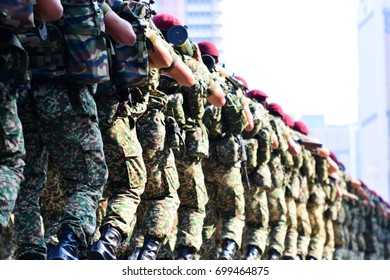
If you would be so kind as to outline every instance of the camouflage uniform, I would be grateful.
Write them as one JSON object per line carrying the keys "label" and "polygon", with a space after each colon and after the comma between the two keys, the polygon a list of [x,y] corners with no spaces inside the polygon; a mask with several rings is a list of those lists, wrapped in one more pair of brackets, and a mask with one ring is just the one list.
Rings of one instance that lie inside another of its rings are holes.
{"label": "camouflage uniform", "polygon": [[129,93],[127,89],[121,89],[125,98],[128,98],[128,94],[132,95],[133,104],[129,101],[120,100],[121,93],[117,90],[113,89],[107,84],[101,84],[95,97],[98,111],[99,121],[99,125],[101,130],[104,146],[104,151],[109,172],[108,180],[104,190],[103,197],[108,201],[100,228],[109,225],[119,231],[122,240],[126,240],[133,229],[132,222],[144,191],[146,180],[146,171],[144,162],[142,156],[142,149],[137,136],[136,129],[136,121],[142,114],[146,108],[146,99],[137,89],[133,90]]}
{"label": "camouflage uniform", "polygon": [[285,125],[283,121],[280,117],[273,116],[271,123],[279,142],[279,147],[271,152],[271,158],[269,162],[272,178],[272,188],[267,192],[269,213],[269,228],[270,226],[269,238],[268,251],[273,250],[277,252],[281,256],[284,251],[284,244],[287,231],[287,209],[285,197],[284,180],[284,169],[282,163],[282,154],[287,152],[288,146],[285,136]]}
{"label": "camouflage uniform", "polygon": [[[296,201],[299,197],[300,191],[300,184],[299,171],[303,163],[303,156],[301,152],[299,155],[294,157],[287,151],[286,154],[281,158],[284,158],[283,163],[285,170],[285,195],[287,210],[287,231],[285,241],[285,249],[283,255],[283,259],[295,259],[297,254],[298,230],[298,225],[297,208]],[[290,129],[290,135],[294,132]]]}
{"label": "camouflage uniform", "polygon": [[19,32],[33,26],[33,21],[32,6],[30,1],[7,1],[1,1],[0,7],[2,16],[0,18],[0,34],[1,38],[0,47],[0,234],[7,226],[14,207],[21,181],[24,179],[23,174],[25,151],[22,127],[18,114],[18,110],[16,102],[18,95],[29,82],[26,78],[27,76],[28,59],[26,53],[15,36]]}
{"label": "camouflage uniform", "polygon": [[320,260],[322,256],[326,237],[324,220],[323,215],[324,215],[325,195],[323,188],[323,186],[328,178],[328,163],[326,158],[321,158],[317,156],[314,156],[315,160],[316,172],[315,180],[309,182],[309,189],[310,195],[308,205],[308,210],[310,219],[310,223],[312,228],[311,238],[309,246],[308,257]]}
{"label": "camouflage uniform", "polygon": [[143,156],[147,172],[147,179],[145,189],[142,198],[144,201],[144,208],[143,221],[141,221],[143,234],[145,236],[151,236],[159,240],[164,243],[171,232],[175,215],[179,206],[179,200],[177,192],[179,185],[179,181],[173,151],[166,143],[166,132],[164,110],[166,106],[168,99],[166,94],[157,90],[160,74],[158,69],[151,69],[151,81],[149,86],[150,94],[150,98],[146,112],[139,120],[137,124],[137,130],[143,151]]}
{"label": "camouflage uniform", "polygon": [[[244,189],[241,176],[241,166],[242,154],[239,149],[243,147],[239,140],[240,134],[247,124],[246,118],[241,108],[239,111],[237,119],[229,121],[228,110],[228,106],[240,106],[243,93],[232,85],[222,77],[217,77],[226,95],[226,104],[221,108],[216,108],[210,104],[206,111],[212,114],[221,116],[214,126],[210,124],[211,119],[211,115],[205,113],[203,120],[209,132],[210,148],[208,158],[204,159],[202,163],[209,200],[206,206],[206,215],[203,228],[203,244],[201,250],[201,257],[204,259],[217,259],[217,245],[215,237],[215,232],[218,219],[221,219],[222,224],[220,237],[222,242],[234,242],[235,250],[241,245],[243,229],[245,224],[245,210]],[[232,122],[238,122],[234,125]]]}
{"label": "camouflage uniform", "polygon": [[247,259],[250,250],[250,246],[255,246],[259,252],[256,258],[261,257],[265,250],[267,244],[268,232],[269,211],[268,210],[267,191],[271,186],[271,173],[268,166],[272,148],[272,128],[270,125],[268,112],[263,105],[253,100],[249,105],[255,122],[255,128],[250,132],[242,132],[246,146],[247,158],[247,169],[250,181],[250,188],[245,188],[245,225],[243,237],[243,246],[247,251]]}
{"label": "camouflage uniform", "polygon": [[[180,185],[178,192],[180,203],[178,214],[177,233],[176,248],[188,247],[195,252],[199,250],[202,243],[202,237],[203,221],[205,217],[205,206],[208,200],[207,192],[202,167],[202,158],[208,155],[208,138],[205,127],[201,121],[204,111],[205,98],[213,91],[216,85],[210,73],[205,65],[188,56],[184,55],[183,60],[187,66],[191,69],[195,76],[195,85],[191,87],[182,87],[176,91],[174,84],[168,82],[168,88],[162,91],[169,93],[169,86],[174,87],[171,90],[176,96],[168,96],[174,99],[180,98],[177,95],[182,95],[183,100],[182,109],[182,116],[180,113],[180,108],[168,105],[167,111],[167,115],[175,119],[180,128],[180,133],[185,140],[183,144],[176,148],[174,148],[175,160],[178,172]],[[189,141],[197,137],[196,143]],[[201,154],[202,148],[205,153]]]}
{"label": "camouflage uniform", "polygon": [[[347,239],[345,229],[346,217],[347,205],[346,201],[349,198],[338,197],[337,202],[339,209],[337,217],[333,224],[334,226],[335,246],[335,250],[333,256],[333,260],[340,260],[347,259]],[[344,191],[348,191],[347,189],[347,185],[350,180],[349,176],[342,170],[339,172],[340,176],[339,188]]]}
{"label": "camouflage uniform", "polygon": [[334,181],[336,182],[332,182],[325,186],[326,201],[324,214],[324,218],[326,237],[322,259],[331,260],[333,259],[333,255],[335,248],[335,244],[334,229],[333,222],[337,219],[338,211],[338,206],[336,202],[336,198],[338,182]]}
{"label": "camouflage uniform", "polygon": [[307,205],[309,197],[308,181],[312,179],[314,175],[314,159],[310,151],[303,149],[302,153],[303,157],[303,161],[299,178],[300,182],[300,191],[298,199],[296,201],[297,208],[298,226],[297,254],[299,255],[301,259],[305,259],[307,255],[309,243],[310,243],[311,227]]}
{"label": "camouflage uniform", "polygon": [[[64,209],[64,213],[59,222],[59,236],[66,236],[71,238],[77,255],[77,248],[87,247],[96,225],[96,210],[98,201],[102,195],[103,187],[106,182],[108,174],[103,151],[103,144],[98,123],[96,104],[93,98],[96,88],[94,84],[97,76],[101,79],[108,76],[106,69],[108,62],[106,55],[102,50],[88,44],[80,45],[80,49],[69,49],[69,54],[72,50],[91,63],[73,65],[70,60],[67,74],[70,81],[64,76],[64,59],[51,59],[52,63],[46,64],[43,71],[39,64],[39,58],[54,53],[42,51],[42,44],[31,46],[29,36],[25,42],[25,47],[29,47],[30,58],[34,57],[36,64],[32,65],[33,79],[37,69],[45,73],[41,79],[37,76],[32,85],[32,89],[25,95],[20,98],[21,118],[24,127],[26,151],[26,167],[25,174],[26,180],[22,183],[15,210],[15,229],[18,245],[17,257],[21,258],[30,253],[45,259],[46,248],[41,230],[40,209],[39,202],[40,196],[45,186],[49,154],[59,166],[61,177],[60,187],[64,189],[67,198]],[[80,19],[81,14],[85,16],[82,6],[72,7],[64,9],[64,18]],[[54,40],[49,49],[54,52],[56,47],[61,49],[64,45],[74,41],[67,42]],[[76,74],[76,70],[70,65],[90,68]],[[88,28],[92,24],[95,29],[101,28],[94,21],[88,21]],[[94,80],[85,79],[85,74],[89,77],[93,76]],[[49,39],[54,34],[49,31]],[[88,9],[92,11],[92,2]],[[94,38],[99,39],[94,35],[88,35]],[[97,61],[91,60],[98,57]]]}

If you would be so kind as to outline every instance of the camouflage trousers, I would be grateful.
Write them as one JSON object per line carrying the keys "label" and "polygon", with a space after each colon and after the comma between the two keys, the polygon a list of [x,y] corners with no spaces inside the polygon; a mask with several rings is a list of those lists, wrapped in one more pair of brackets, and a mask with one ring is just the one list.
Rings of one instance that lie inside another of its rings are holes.
{"label": "camouflage trousers", "polygon": [[177,236],[176,247],[185,246],[194,248],[197,252],[202,244],[202,232],[205,215],[205,209],[208,198],[202,166],[201,159],[190,157],[183,151],[177,151],[175,154],[176,163],[179,177],[180,186],[178,192],[180,203],[178,211]]}
{"label": "camouflage trousers", "polygon": [[130,125],[129,118],[118,118],[112,127],[101,125],[101,129],[104,146],[104,151],[109,172],[109,176],[103,195],[107,200],[106,214],[102,222],[102,226],[109,224],[121,233],[122,239],[126,239],[131,231],[132,233],[133,220],[136,214],[136,211],[141,199],[141,196],[144,191],[146,180],[146,171],[142,155],[142,149],[138,140],[135,127]]}
{"label": "camouflage trousers", "polygon": [[343,260],[347,259],[348,255],[347,257],[348,247],[347,238],[345,230],[346,228],[343,223],[335,221],[333,225],[334,226],[335,244],[335,251],[333,255],[333,259],[336,260]]}
{"label": "camouflage trousers", "polygon": [[53,160],[53,159],[50,155],[49,157],[47,175],[47,180],[46,185],[41,195],[40,200],[41,214],[43,221],[44,232],[45,240],[46,244],[55,245],[58,243],[57,233],[60,220],[64,213],[65,204],[66,200],[66,195],[64,190],[60,186],[60,179],[59,166],[57,162]]}
{"label": "camouflage trousers", "polygon": [[308,247],[310,242],[311,228],[308,210],[307,209],[307,202],[298,202],[297,205],[298,236],[297,245],[297,254],[299,254],[303,259],[306,258],[308,251]]}
{"label": "camouflage trousers", "polygon": [[268,204],[269,212],[269,232],[268,249],[266,250],[272,249],[276,250],[281,256],[284,252],[284,248],[285,239],[287,231],[287,207],[285,197],[285,191],[283,187],[274,187],[267,191]]}
{"label": "camouflage trousers", "polygon": [[296,203],[294,198],[286,195],[285,200],[286,198],[287,214],[287,229],[285,241],[285,249],[283,255],[286,258],[290,258],[295,259],[297,254],[298,229],[298,225],[297,210]]}
{"label": "camouflage trousers", "polygon": [[250,190],[245,189],[244,198],[245,196],[245,225],[243,237],[243,248],[245,248],[249,245],[253,245],[257,247],[260,251],[260,256],[264,253],[267,244],[268,234],[269,211],[268,208],[267,193],[265,189],[255,187],[251,184],[252,186]]}
{"label": "camouflage trousers", "polygon": [[14,241],[14,229],[13,231],[14,225],[14,216],[12,213],[8,224],[3,230],[2,234],[0,234],[0,260],[10,260],[14,259],[14,253],[16,249],[16,245]]}
{"label": "camouflage trousers", "polygon": [[144,236],[153,236],[165,242],[172,230],[175,216],[180,203],[177,191],[179,184],[178,174],[176,168],[174,155],[171,149],[165,147],[162,151],[158,150],[146,149],[144,147],[143,155],[147,173],[147,180],[144,193],[142,197],[144,201],[143,216],[141,217],[143,220],[142,226]]}
{"label": "camouflage trousers", "polygon": [[325,217],[324,220],[326,236],[323,253],[322,257],[327,260],[332,260],[335,249],[335,241],[334,230],[333,221],[331,218]]}
{"label": "camouflage trousers", "polygon": [[23,174],[24,161],[25,151],[22,125],[18,116],[18,111],[16,101],[17,95],[16,91],[11,90],[10,86],[4,83],[0,82],[0,232],[7,227],[11,215],[14,208],[21,181],[24,179]]}
{"label": "camouflage trousers", "polygon": [[203,159],[203,170],[205,177],[206,186],[209,200],[206,206],[206,215],[202,232],[203,242],[200,253],[202,259],[217,259],[216,227],[218,220],[221,219],[221,232],[220,237],[221,241],[228,239],[233,240],[240,248],[242,240],[243,229],[245,225],[245,209],[244,188],[242,182],[240,166],[241,162],[231,163],[221,163],[212,158]]}
{"label": "camouflage trousers", "polygon": [[[22,184],[15,209],[15,229],[18,247],[17,255],[29,253],[46,254],[46,247],[41,231],[40,208],[39,202],[41,194],[45,186],[49,154],[58,163],[61,176],[60,187],[64,189],[67,198],[65,204],[64,213],[59,223],[59,232],[66,226],[75,233],[80,241],[81,246],[86,247],[91,236],[95,230],[97,201],[101,198],[104,185],[107,179],[107,170],[103,150],[103,144],[97,121],[96,108],[89,88],[80,86],[77,91],[70,92],[65,84],[52,81],[35,85],[31,93],[20,101],[26,114],[23,122],[26,150],[26,161],[25,180]],[[31,108],[35,108],[39,118],[34,119],[28,118]]]}
{"label": "camouflage trousers", "polygon": [[320,185],[314,185],[312,191],[307,207],[309,214],[310,222],[312,230],[310,240],[308,252],[308,256],[314,257],[315,259],[320,260],[322,257],[325,241],[326,236],[324,218],[323,219],[325,200],[325,194]]}
{"label": "camouflage trousers", "polygon": [[307,179],[305,176],[300,176],[300,193],[298,198],[296,201],[297,215],[298,229],[297,250],[297,254],[301,256],[303,260],[306,258],[310,241],[311,229],[309,214],[307,209],[307,205],[309,197],[309,193]]}

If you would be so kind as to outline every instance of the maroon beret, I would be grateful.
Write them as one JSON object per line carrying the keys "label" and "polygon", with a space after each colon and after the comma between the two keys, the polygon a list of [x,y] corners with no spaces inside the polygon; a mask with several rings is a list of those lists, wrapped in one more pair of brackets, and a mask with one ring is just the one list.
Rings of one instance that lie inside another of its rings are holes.
{"label": "maroon beret", "polygon": [[270,114],[277,116],[283,117],[284,115],[284,113],[280,105],[279,105],[275,103],[270,103],[267,108]]}
{"label": "maroon beret", "polygon": [[245,79],[244,79],[240,76],[238,76],[234,75],[236,76],[232,76],[241,83],[247,90],[249,89],[248,84]]}
{"label": "maroon beret", "polygon": [[309,132],[309,130],[305,123],[301,121],[295,121],[294,124],[293,129],[305,135],[307,135]]}
{"label": "maroon beret", "polygon": [[291,128],[293,128],[294,124],[294,121],[290,115],[286,114],[283,115],[283,120],[286,125]]}
{"label": "maroon beret", "polygon": [[262,102],[266,100],[267,97],[268,99],[268,95],[263,92],[260,90],[254,89],[256,90],[251,90],[247,93],[247,97],[251,99],[254,99],[260,102]]}
{"label": "maroon beret", "polygon": [[212,42],[208,41],[201,41],[203,42],[199,42],[198,45],[202,55],[205,54],[211,55],[211,56],[215,57],[219,57],[219,52],[216,46]]}
{"label": "maroon beret", "polygon": [[182,25],[179,20],[175,17],[171,15],[167,14],[158,14],[153,17],[153,21],[158,29],[167,31],[173,26],[178,25]]}

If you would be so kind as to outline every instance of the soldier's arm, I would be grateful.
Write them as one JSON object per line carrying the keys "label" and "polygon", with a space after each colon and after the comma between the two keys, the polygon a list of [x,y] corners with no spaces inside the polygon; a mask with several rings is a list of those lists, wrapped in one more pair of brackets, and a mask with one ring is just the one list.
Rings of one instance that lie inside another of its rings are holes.
{"label": "soldier's arm", "polygon": [[126,45],[134,45],[136,41],[136,36],[130,23],[120,17],[114,12],[110,8],[107,3],[103,3],[104,22],[106,31],[116,42]]}
{"label": "soldier's arm", "polygon": [[248,125],[243,129],[246,131],[251,131],[254,127],[253,115],[252,114],[249,107],[249,99],[247,97],[243,97],[242,99],[242,103],[244,111],[245,116],[248,122]]}
{"label": "soldier's arm", "polygon": [[331,175],[336,173],[336,175],[338,170],[339,170],[338,164],[331,158],[327,158],[327,159],[329,163],[329,174]]}
{"label": "soldier's arm", "polygon": [[173,57],[166,45],[167,43],[163,40],[162,40],[155,30],[150,29],[147,33],[146,36],[148,37],[149,41],[152,45],[152,46],[148,51],[148,57],[150,61],[151,66],[157,68],[165,68],[171,66],[173,61]]}
{"label": "soldier's arm", "polygon": [[63,13],[63,8],[60,0],[38,0],[35,7],[35,12],[36,12],[39,19],[43,21],[51,21],[60,19]]}
{"label": "soldier's arm", "polygon": [[189,87],[194,85],[195,83],[195,79],[194,75],[191,70],[182,60],[177,54],[173,54],[173,61],[171,66],[167,68],[162,68],[160,69],[167,73],[180,84],[180,85]]}
{"label": "soldier's arm", "polygon": [[217,107],[221,107],[226,103],[225,96],[225,95],[221,86],[217,83],[213,81],[212,81],[211,85],[208,89],[209,93],[206,99],[211,104]]}

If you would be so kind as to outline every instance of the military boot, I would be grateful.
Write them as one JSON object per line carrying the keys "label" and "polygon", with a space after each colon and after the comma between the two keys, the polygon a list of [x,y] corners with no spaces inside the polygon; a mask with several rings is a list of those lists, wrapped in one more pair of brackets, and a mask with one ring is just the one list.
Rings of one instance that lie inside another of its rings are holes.
{"label": "military boot", "polygon": [[120,243],[122,239],[121,233],[116,229],[112,227],[108,224],[101,228],[101,235],[98,241],[92,244],[87,256],[89,260],[116,260],[116,250]]}
{"label": "military boot", "polygon": [[16,257],[17,260],[46,260],[46,257],[44,255],[36,253],[27,253]]}
{"label": "military boot", "polygon": [[195,260],[195,254],[196,250],[192,247],[185,246],[181,246],[178,250],[178,255],[176,259],[177,260]]}
{"label": "military boot", "polygon": [[137,260],[141,250],[141,247],[136,247],[132,255],[129,256],[128,260]]}
{"label": "military boot", "polygon": [[141,249],[137,259],[140,260],[156,260],[158,252],[161,246],[161,240],[155,237],[151,236],[146,236],[144,242],[143,246]]}
{"label": "military boot", "polygon": [[232,240],[231,239],[227,239],[223,241],[222,250],[220,254],[218,259],[221,260],[234,260],[235,254],[238,248],[237,244]]}
{"label": "military boot", "polygon": [[280,256],[280,254],[274,249],[270,249],[269,252],[268,256],[268,260],[279,260]]}
{"label": "military boot", "polygon": [[247,260],[256,260],[258,259],[260,255],[260,251],[258,247],[253,245],[248,245],[247,247],[247,251],[244,259]]}
{"label": "military boot", "polygon": [[308,255],[306,258],[306,260],[315,260],[317,259],[312,256]]}
{"label": "military boot", "polygon": [[48,252],[48,260],[78,260],[78,247],[80,242],[75,233],[68,228],[69,227],[64,227],[59,237],[59,242],[53,249]]}

